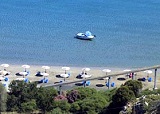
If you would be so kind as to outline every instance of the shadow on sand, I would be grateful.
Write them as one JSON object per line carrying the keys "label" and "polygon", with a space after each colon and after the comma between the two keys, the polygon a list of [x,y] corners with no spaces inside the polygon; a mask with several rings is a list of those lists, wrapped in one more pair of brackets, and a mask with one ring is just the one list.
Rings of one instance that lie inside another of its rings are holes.
{"label": "shadow on sand", "polygon": [[64,78],[59,75],[56,75],[57,78]]}
{"label": "shadow on sand", "polygon": [[78,83],[74,84],[77,86],[83,86],[83,83]]}
{"label": "shadow on sand", "polygon": [[77,75],[76,77],[77,79],[81,79],[84,78],[80,76],[82,75]]}
{"label": "shadow on sand", "polygon": [[122,81],[126,80],[126,78],[121,77],[119,78],[116,79]]}
{"label": "shadow on sand", "polygon": [[104,87],[106,85],[100,84],[96,84],[97,87]]}

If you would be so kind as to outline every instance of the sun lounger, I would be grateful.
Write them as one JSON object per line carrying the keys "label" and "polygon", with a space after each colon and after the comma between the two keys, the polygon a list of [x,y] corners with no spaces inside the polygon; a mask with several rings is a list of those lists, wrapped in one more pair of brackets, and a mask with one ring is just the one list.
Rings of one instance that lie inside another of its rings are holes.
{"label": "sun lounger", "polygon": [[111,87],[114,87],[115,85],[114,81],[112,84],[111,82]]}
{"label": "sun lounger", "polygon": [[150,76],[148,79],[148,82],[151,82],[152,80],[152,78]]}
{"label": "sun lounger", "polygon": [[90,83],[90,81],[86,81],[86,86],[90,86],[91,81]]}
{"label": "sun lounger", "polygon": [[8,77],[5,77],[4,81],[9,81]]}

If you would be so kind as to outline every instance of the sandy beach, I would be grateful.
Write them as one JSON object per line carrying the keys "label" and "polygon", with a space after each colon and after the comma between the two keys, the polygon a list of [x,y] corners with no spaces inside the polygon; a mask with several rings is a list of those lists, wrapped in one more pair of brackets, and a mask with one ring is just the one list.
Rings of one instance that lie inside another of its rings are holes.
{"label": "sandy beach", "polygon": [[[50,75],[48,76],[47,77],[49,81],[48,84],[53,84],[57,82],[65,80],[62,78],[56,76],[59,75],[65,72],[62,68],[64,66],[50,66],[50,69],[47,70],[47,73]],[[38,71],[43,72],[46,70],[42,69],[42,66],[35,65],[31,65],[29,66],[31,67],[26,70],[30,72],[28,76],[24,76],[30,80],[29,81],[33,82],[34,81],[39,81],[44,77],[39,77],[34,75],[38,72]],[[24,68],[22,68],[22,65],[10,65],[6,70],[10,72],[10,75],[6,76],[9,78],[9,82],[16,79],[17,78],[22,78],[23,76],[19,76],[15,75],[16,73],[24,71]],[[69,73],[70,73],[70,77],[65,79],[67,82],[71,81],[82,80],[76,78],[78,74],[79,74],[82,72],[82,68],[84,67],[70,67],[70,70],[66,72]],[[104,73],[106,72],[101,71],[105,68],[103,67],[89,67],[91,70],[87,72],[89,74],[93,76],[91,77],[98,77],[107,75]],[[93,87],[97,89],[108,89],[105,85],[105,81],[107,80],[92,80],[91,83],[90,87]],[[126,78],[125,74],[120,76],[114,77],[111,78],[111,83],[113,82],[115,83],[115,87],[119,87],[121,84],[125,83],[125,81],[129,80],[132,78],[128,78],[125,80],[117,80],[117,78]],[[148,76],[152,77],[152,82],[147,82],[149,81],[142,82],[143,84],[144,89],[146,88],[153,89],[154,75],[154,71]],[[123,72],[124,68],[108,68],[106,69],[111,69],[111,72],[107,74],[111,74]],[[135,75],[135,80],[139,79],[137,78],[147,77],[147,74],[143,72],[138,72],[136,76]],[[157,76],[157,87],[159,87],[160,83],[160,76],[158,71]],[[72,89],[73,83],[71,86],[70,84],[68,88],[71,87]],[[3,68],[2,66],[0,70],[3,70]],[[102,87],[100,87],[96,85],[100,85]],[[4,81],[0,81],[3,83],[4,83]],[[128,69],[130,69],[129,67]],[[2,77],[1,75],[0,77]],[[111,88],[113,88],[112,86]]]}

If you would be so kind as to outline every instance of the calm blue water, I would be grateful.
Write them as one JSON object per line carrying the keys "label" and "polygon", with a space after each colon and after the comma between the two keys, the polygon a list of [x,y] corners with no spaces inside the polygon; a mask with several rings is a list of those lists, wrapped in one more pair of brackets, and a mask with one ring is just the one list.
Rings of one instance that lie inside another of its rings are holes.
{"label": "calm blue water", "polygon": [[[0,63],[19,64],[26,64],[43,65],[41,64],[50,65],[59,65],[82,66],[109,67],[142,67],[160,64],[160,1],[158,0],[1,0],[0,5]],[[97,36],[93,41],[86,41],[75,39],[74,36],[77,32],[84,32],[89,30]]]}

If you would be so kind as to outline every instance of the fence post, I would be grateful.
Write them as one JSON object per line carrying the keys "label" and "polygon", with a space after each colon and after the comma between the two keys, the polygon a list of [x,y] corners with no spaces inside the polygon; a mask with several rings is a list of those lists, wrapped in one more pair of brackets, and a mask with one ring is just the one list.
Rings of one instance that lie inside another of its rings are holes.
{"label": "fence post", "polygon": [[157,89],[156,85],[156,81],[157,75],[156,76],[157,72],[157,69],[155,69],[154,81],[154,85],[153,90],[156,90]]}

